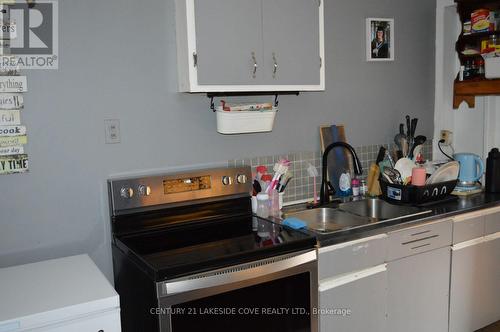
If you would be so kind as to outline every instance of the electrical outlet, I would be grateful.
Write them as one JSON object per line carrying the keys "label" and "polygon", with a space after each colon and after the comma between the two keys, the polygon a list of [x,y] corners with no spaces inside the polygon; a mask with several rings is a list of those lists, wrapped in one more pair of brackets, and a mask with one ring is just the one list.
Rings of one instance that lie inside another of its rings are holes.
{"label": "electrical outlet", "polygon": [[118,119],[106,119],[108,120],[104,120],[105,128],[105,143],[108,144],[113,144],[120,143],[121,139],[120,128],[120,120]]}
{"label": "electrical outlet", "polygon": [[451,131],[447,130],[441,130],[441,135],[440,139],[445,141],[441,145],[448,146],[452,144],[453,133]]}

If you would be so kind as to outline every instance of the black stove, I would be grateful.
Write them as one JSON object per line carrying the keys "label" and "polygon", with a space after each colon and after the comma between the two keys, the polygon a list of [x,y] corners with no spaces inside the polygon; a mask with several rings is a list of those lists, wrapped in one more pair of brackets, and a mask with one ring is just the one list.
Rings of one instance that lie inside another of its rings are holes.
{"label": "black stove", "polygon": [[[187,299],[197,299],[198,303],[210,306],[220,300],[220,296],[229,296],[228,288],[234,288],[236,298],[247,289],[254,295],[265,289],[264,282],[274,280],[276,290],[280,287],[302,289],[279,306],[291,305],[309,307],[317,301],[315,296],[309,298],[310,285],[297,285],[305,280],[312,285],[317,283],[315,245],[317,240],[312,236],[252,215],[250,196],[251,171],[249,167],[242,167],[191,171],[179,173],[108,181],[111,207],[112,242],[115,284],[121,299],[123,331],[145,330],[172,331],[172,324],[178,326],[175,332],[183,330],[179,327],[197,323],[195,317],[187,316],[181,319],[163,311],[152,316],[150,308],[171,309],[178,305],[188,306]],[[297,326],[307,327],[311,324],[309,314],[306,321],[299,316],[293,318]],[[243,303],[249,296],[245,295],[243,300],[237,302]],[[206,295],[220,293],[219,297]],[[210,325],[204,316],[208,331]]]}
{"label": "black stove", "polygon": [[[243,215],[220,217],[213,220],[192,220],[181,224],[136,234],[126,234],[115,238],[115,244],[118,248],[141,264],[144,269],[148,270],[151,277],[157,281],[176,278],[217,268],[234,265],[311,248],[316,244],[315,238],[294,230],[254,216],[250,212]],[[149,222],[161,220],[167,221],[171,215],[162,216],[158,215],[151,216],[140,214],[133,217],[141,222]],[[250,203],[248,198],[228,201],[227,204],[243,206]],[[194,205],[193,210],[199,208]]]}

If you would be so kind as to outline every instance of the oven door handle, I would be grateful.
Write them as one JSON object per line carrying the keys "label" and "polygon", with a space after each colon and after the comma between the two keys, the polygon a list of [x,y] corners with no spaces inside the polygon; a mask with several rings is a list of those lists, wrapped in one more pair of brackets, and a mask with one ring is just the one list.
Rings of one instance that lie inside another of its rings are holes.
{"label": "oven door handle", "polygon": [[192,276],[175,280],[157,283],[157,291],[159,297],[172,296],[180,293],[216,287],[244,281],[292,269],[317,260],[316,249],[308,252],[297,255],[290,255],[280,256],[249,263],[234,266]]}

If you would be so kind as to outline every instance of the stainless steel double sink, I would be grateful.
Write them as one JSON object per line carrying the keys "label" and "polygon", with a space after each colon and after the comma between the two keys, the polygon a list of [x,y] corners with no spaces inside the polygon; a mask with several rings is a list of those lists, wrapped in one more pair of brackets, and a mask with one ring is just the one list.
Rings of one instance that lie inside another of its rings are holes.
{"label": "stainless steel double sink", "polygon": [[307,223],[307,228],[313,231],[321,233],[330,233],[342,230],[361,227],[375,223],[400,219],[419,215],[428,214],[432,210],[423,210],[419,208],[411,206],[403,206],[391,204],[383,200],[376,198],[369,198],[361,200],[341,203],[335,208],[331,207],[324,207],[302,211],[286,215],[286,217],[295,217]]}

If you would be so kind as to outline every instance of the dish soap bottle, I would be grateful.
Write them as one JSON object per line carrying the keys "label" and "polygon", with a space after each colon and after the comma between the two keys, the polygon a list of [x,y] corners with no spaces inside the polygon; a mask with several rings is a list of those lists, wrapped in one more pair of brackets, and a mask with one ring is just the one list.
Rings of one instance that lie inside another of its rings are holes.
{"label": "dish soap bottle", "polygon": [[339,179],[339,196],[344,197],[350,196],[352,195],[351,182],[351,176],[349,171],[348,170],[344,170]]}

